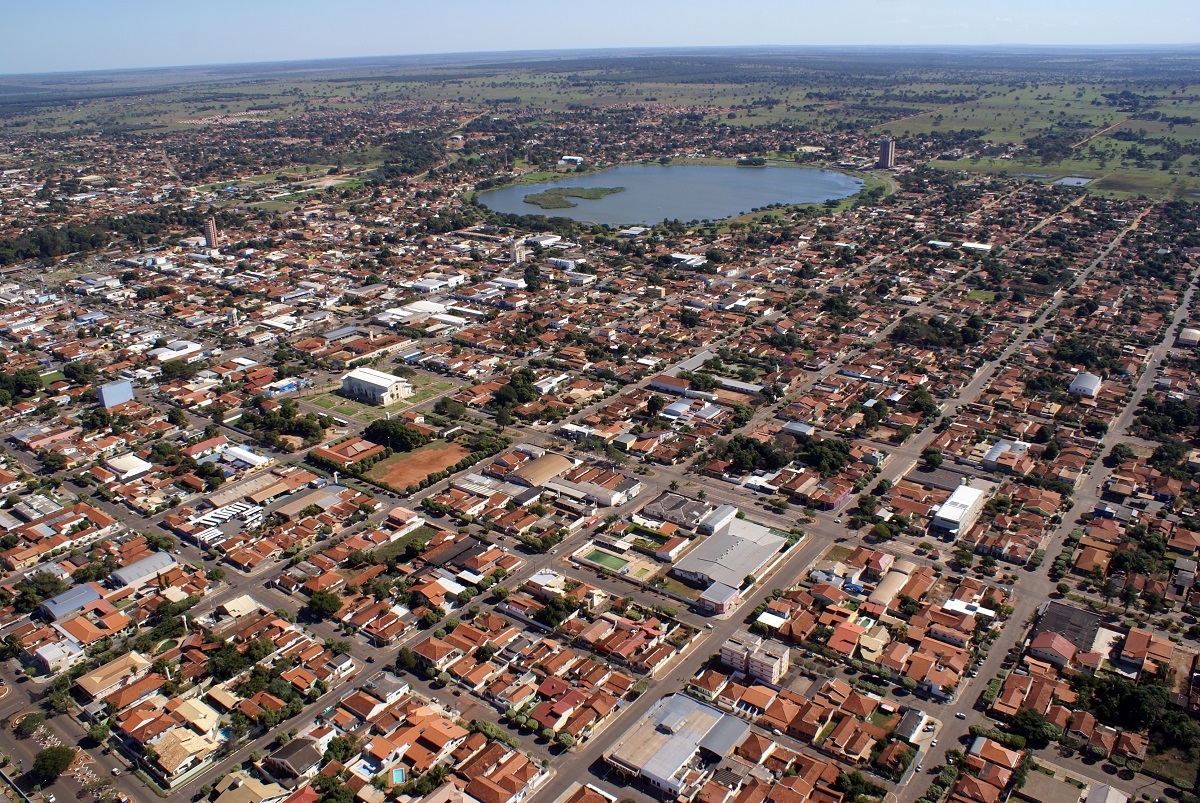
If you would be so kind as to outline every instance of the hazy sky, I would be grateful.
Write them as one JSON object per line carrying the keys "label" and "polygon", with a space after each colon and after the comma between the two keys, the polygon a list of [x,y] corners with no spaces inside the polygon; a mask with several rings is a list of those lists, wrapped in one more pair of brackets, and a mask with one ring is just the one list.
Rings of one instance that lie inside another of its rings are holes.
{"label": "hazy sky", "polygon": [[530,0],[212,0],[6,0],[0,20],[0,73],[15,73],[430,53],[636,46],[998,44],[1166,44],[1200,42],[1200,3],[1195,0],[912,0],[612,0],[601,2]]}

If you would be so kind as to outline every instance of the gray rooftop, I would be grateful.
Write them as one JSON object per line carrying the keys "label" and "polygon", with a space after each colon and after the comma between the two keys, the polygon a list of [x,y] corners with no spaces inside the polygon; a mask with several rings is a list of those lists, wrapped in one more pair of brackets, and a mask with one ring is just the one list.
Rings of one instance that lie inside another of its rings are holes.
{"label": "gray rooftop", "polygon": [[119,569],[114,572],[111,577],[111,584],[116,588],[142,583],[147,579],[155,576],[173,567],[178,564],[169,553],[160,551]]}
{"label": "gray rooftop", "polygon": [[776,554],[786,542],[785,538],[776,535],[768,528],[743,519],[734,518],[692,550],[675,564],[676,570],[689,574],[708,578],[710,582],[718,582],[734,588],[740,588],[746,576],[754,574]]}
{"label": "gray rooftop", "polygon": [[94,588],[89,585],[78,585],[52,598],[43,601],[40,607],[44,614],[55,621],[82,609],[87,605],[102,598],[100,593]]}
{"label": "gray rooftop", "polygon": [[723,758],[744,736],[750,725],[733,716],[682,694],[674,694],[658,700],[642,719],[633,725],[609,754],[614,761],[653,777],[670,778],[694,757],[697,751],[702,748]]}
{"label": "gray rooftop", "polygon": [[1090,651],[1094,643],[1103,618],[1094,612],[1056,601],[1048,601],[1045,605],[1033,630],[1030,635],[1030,640],[1035,639],[1044,632],[1060,633],[1080,651]]}

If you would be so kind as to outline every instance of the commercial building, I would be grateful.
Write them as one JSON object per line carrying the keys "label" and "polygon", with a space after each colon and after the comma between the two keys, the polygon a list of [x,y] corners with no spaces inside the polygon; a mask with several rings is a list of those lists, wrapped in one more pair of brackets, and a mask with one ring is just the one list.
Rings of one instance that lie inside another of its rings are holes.
{"label": "commercial building", "polygon": [[127,453],[113,457],[105,461],[105,467],[114,474],[119,481],[126,482],[148,474],[153,467],[151,463],[140,458],[132,452]]}
{"label": "commercial building", "polygon": [[687,793],[700,788],[706,778],[708,767],[726,757],[744,740],[750,728],[747,722],[684,695],[678,694],[661,698],[604,756],[606,761],[621,772],[633,775],[671,796],[690,797]]}
{"label": "commercial building", "polygon": [[1099,393],[1102,386],[1102,381],[1101,377],[1085,372],[1076,376],[1068,388],[1068,392],[1072,394],[1089,398],[1096,398]]}
{"label": "commercial building", "polygon": [[777,561],[787,540],[773,532],[770,528],[736,517],[736,508],[724,506],[709,513],[698,525],[699,532],[712,533],[673,566],[672,572],[687,581],[709,586],[698,601],[701,608],[714,613],[725,613],[740,601],[738,590],[752,577],[757,577]]}
{"label": "commercial building", "polygon": [[951,495],[937,510],[930,525],[931,529],[942,530],[949,538],[954,538],[969,531],[979,518],[988,495],[982,490],[966,485],[959,485]]}
{"label": "commercial building", "polygon": [[1103,623],[1103,617],[1092,610],[1081,608],[1058,601],[1047,601],[1038,609],[1038,621],[1028,637],[1035,642],[1041,635],[1049,633],[1060,635],[1073,645],[1078,652],[1088,652],[1092,650]]}
{"label": "commercial building", "polygon": [[790,650],[781,642],[770,639],[763,639],[747,631],[740,631],[728,639],[721,647],[720,656],[722,663],[761,681],[777,686],[790,667]]}
{"label": "commercial building", "polygon": [[377,405],[386,406],[396,403],[413,394],[413,387],[406,379],[365,367],[360,367],[343,376],[341,390],[345,395]]}
{"label": "commercial building", "polygon": [[1177,345],[1184,347],[1194,347],[1200,344],[1200,329],[1192,328],[1183,328],[1179,333],[1177,339]]}
{"label": "commercial building", "polygon": [[73,587],[49,599],[43,601],[37,609],[40,616],[50,622],[58,621],[101,599],[102,595],[90,584],[82,584]]}
{"label": "commercial building", "polygon": [[132,382],[128,381],[116,381],[99,386],[98,393],[100,404],[107,409],[111,409],[134,399]]}
{"label": "commercial building", "polygon": [[909,560],[898,560],[877,584],[868,599],[871,604],[876,604],[887,608],[908,582],[912,574],[916,569],[916,565]]}
{"label": "commercial building", "polygon": [[575,466],[574,461],[562,455],[551,453],[547,453],[523,465],[510,475],[509,479],[522,485],[533,488],[540,488],[549,482],[564,474]]}
{"label": "commercial building", "polygon": [[178,564],[168,552],[156,552],[144,558],[115,571],[111,577],[111,583],[113,588],[123,588],[129,586],[136,588],[141,587]]}

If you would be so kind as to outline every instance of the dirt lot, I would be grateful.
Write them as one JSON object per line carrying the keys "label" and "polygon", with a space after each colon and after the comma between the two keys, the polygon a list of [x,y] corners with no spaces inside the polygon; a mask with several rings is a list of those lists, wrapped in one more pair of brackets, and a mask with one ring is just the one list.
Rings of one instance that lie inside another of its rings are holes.
{"label": "dirt lot", "polygon": [[469,450],[461,446],[443,441],[435,441],[408,453],[394,455],[373,466],[367,474],[370,479],[387,483],[392,487],[401,488],[418,482],[431,473],[441,471],[457,463],[470,454]]}

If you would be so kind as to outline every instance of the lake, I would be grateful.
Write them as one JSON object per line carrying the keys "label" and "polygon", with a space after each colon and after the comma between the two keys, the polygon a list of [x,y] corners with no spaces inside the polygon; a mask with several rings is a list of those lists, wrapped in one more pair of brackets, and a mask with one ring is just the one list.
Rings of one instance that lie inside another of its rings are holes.
{"label": "lake", "polygon": [[[777,166],[746,167],[702,165],[637,165],[624,165],[594,173],[574,175],[542,183],[510,186],[480,193],[478,199],[481,204],[497,212],[519,215],[540,215],[565,217],[580,221],[617,226],[632,224],[654,224],[671,218],[687,222],[694,220],[722,220],[775,204],[806,204],[846,198],[860,191],[866,182],[848,175],[828,170]],[[593,200],[574,197],[568,198],[576,207],[546,210],[523,201],[526,196],[561,187],[598,188],[624,187],[624,191]]]}

